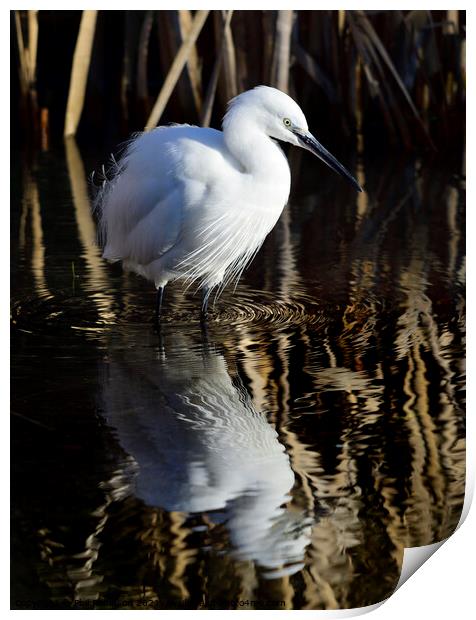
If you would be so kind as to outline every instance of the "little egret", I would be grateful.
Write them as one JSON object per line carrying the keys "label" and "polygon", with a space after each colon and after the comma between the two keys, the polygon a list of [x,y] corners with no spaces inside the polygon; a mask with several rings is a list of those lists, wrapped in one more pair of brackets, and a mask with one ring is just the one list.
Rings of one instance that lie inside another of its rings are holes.
{"label": "little egret", "polygon": [[103,258],[123,262],[123,267],[153,281],[157,289],[157,315],[159,319],[164,288],[169,281],[182,278],[188,286],[195,283],[203,290],[202,317],[206,317],[209,295],[215,288],[218,295],[231,280],[237,282],[245,268],[249,264],[276,223],[288,200],[290,189],[290,169],[286,158],[277,141],[289,142],[312,152],[334,170],[349,180],[358,191],[363,191],[354,178],[310,133],[304,113],[292,98],[275,88],[260,86],[236,96],[229,104],[222,131],[187,125],[162,126],[134,137],[128,144],[122,158],[114,166],[111,180],[104,183],[96,199],[100,234],[104,244]]}

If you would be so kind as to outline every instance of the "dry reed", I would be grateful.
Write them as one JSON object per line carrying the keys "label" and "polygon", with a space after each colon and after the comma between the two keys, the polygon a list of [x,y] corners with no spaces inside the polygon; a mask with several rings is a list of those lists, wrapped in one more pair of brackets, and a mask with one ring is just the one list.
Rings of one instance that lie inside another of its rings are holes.
{"label": "dry reed", "polygon": [[[387,135],[389,141],[411,148],[461,138],[464,132],[465,88],[465,11],[196,11],[173,11],[97,12],[99,27],[95,29],[95,11],[83,11],[74,57],[71,61],[71,86],[65,117],[65,135],[77,133],[81,117],[95,118],[95,140],[101,133],[101,124],[96,118],[100,101],[86,87],[88,77],[98,83],[114,72],[122,75],[117,97],[116,134],[154,127],[161,120],[186,120],[207,125],[220,119],[227,101],[241,91],[261,83],[274,85],[297,97],[310,119],[347,136],[360,132],[366,135]],[[49,46],[42,38],[43,11],[15,11],[14,27],[18,66],[18,94],[25,111],[23,122],[28,127],[38,125],[39,107],[26,103],[35,99],[36,73],[36,46]],[[124,30],[121,45],[108,53],[108,63],[101,61],[93,43],[104,41],[110,24],[120,19]],[[43,66],[42,75],[54,70],[52,66]],[[52,19],[63,20],[63,12],[56,12]],[[88,32],[84,31],[86,18],[89,22]],[[104,110],[110,123],[110,111]],[[38,85],[41,100],[42,83]]]}

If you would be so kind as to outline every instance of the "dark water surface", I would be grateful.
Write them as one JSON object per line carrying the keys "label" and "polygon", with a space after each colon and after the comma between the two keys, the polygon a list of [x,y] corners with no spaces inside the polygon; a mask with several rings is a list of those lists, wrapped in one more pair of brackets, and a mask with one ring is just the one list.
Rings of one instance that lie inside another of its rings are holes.
{"label": "dark water surface", "polygon": [[19,608],[262,608],[330,609],[370,605],[390,595],[398,580],[404,547],[430,544],[451,535],[458,521],[464,497],[464,184],[460,161],[429,164],[410,158],[362,164],[357,175],[368,191],[362,196],[306,154],[294,161],[292,202],[235,291],[227,290],[215,305],[206,333],[198,322],[199,298],[175,284],[167,288],[162,333],[152,328],[154,292],[146,281],[104,263],[95,245],[86,176],[97,162],[91,157],[83,159],[73,143],[63,152],[45,153],[14,167],[12,229],[12,508],[12,606]]}

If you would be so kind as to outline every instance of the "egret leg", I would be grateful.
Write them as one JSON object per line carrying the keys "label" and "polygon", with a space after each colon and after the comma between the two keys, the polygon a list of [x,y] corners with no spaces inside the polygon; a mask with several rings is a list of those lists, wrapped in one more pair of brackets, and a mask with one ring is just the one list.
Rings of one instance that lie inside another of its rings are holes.
{"label": "egret leg", "polygon": [[202,343],[203,351],[206,355],[209,351],[209,344],[210,340],[209,335],[209,327],[207,319],[201,318],[200,325],[201,329]]}
{"label": "egret leg", "polygon": [[157,287],[156,304],[155,315],[155,319],[156,323],[160,323],[161,315],[162,305],[165,286]]}
{"label": "egret leg", "polygon": [[209,287],[205,289],[202,301],[201,312],[201,320],[202,324],[208,320],[208,308],[209,298],[213,287]]}
{"label": "egret leg", "polygon": [[204,293],[202,303],[200,319],[203,349],[204,354],[208,354],[209,348],[209,340],[208,317],[208,303],[211,291],[211,288],[207,288]]}

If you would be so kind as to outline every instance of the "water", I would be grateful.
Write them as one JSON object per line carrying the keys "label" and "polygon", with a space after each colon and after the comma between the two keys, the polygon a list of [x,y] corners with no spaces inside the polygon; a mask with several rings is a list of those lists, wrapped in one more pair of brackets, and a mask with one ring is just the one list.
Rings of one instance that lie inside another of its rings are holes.
{"label": "water", "polygon": [[430,544],[450,535],[458,522],[464,497],[464,183],[459,162],[426,163],[410,158],[362,164],[358,176],[369,191],[361,196],[308,155],[292,162],[294,183],[291,204],[234,293],[228,289],[215,305],[206,331],[198,323],[200,299],[176,285],[167,288],[161,334],[152,328],[154,293],[147,282],[104,263],[94,245],[86,176],[96,162],[95,156],[84,158],[72,142],[65,152],[44,153],[14,166],[12,229],[12,606],[18,608],[210,608],[329,609],[370,605],[390,595],[398,580],[404,547]]}

